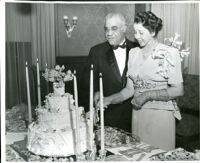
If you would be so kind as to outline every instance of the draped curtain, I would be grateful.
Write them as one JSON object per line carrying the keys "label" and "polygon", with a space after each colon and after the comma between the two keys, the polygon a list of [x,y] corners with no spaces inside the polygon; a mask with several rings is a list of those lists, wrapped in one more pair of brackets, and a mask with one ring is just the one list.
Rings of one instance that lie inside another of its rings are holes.
{"label": "draped curtain", "polygon": [[48,64],[48,68],[54,67],[55,63],[55,32],[54,13],[54,4],[32,4],[31,24],[32,30],[32,60],[33,64],[36,64],[37,57],[39,59],[40,65],[40,69],[44,70],[45,69],[45,65]]}
{"label": "draped curtain", "polygon": [[166,3],[162,4],[158,4],[156,3],[151,5],[151,11],[154,13],[163,20],[163,28],[161,32],[159,33],[158,38],[162,43],[164,39],[164,38],[174,36],[175,32],[179,33],[181,35],[180,40],[184,41],[183,42],[183,47],[185,48],[190,47],[190,55],[184,59],[182,63],[183,69],[183,73],[193,74],[198,75],[199,73],[199,11],[199,7],[197,3],[176,3],[168,4]]}
{"label": "draped curtain", "polygon": [[27,103],[27,95],[26,82],[25,67],[25,63],[27,60],[29,71],[29,78],[31,98],[32,104],[34,105],[36,104],[35,91],[35,84],[32,71],[31,70],[31,43],[29,42],[6,42],[6,93],[6,108],[10,108],[15,105],[22,103]]}
{"label": "draped curtain", "polygon": [[54,8],[54,4],[38,4],[34,3],[26,10],[27,5],[23,4],[8,4],[6,9],[6,33],[7,31],[6,40],[6,107],[10,108],[18,104],[23,103],[27,104],[26,76],[25,73],[25,62],[28,61],[29,75],[31,101],[32,105],[37,105],[37,92],[36,67],[36,63],[37,57],[39,60],[40,70],[44,70],[47,62],[49,68],[55,66],[55,37]]}

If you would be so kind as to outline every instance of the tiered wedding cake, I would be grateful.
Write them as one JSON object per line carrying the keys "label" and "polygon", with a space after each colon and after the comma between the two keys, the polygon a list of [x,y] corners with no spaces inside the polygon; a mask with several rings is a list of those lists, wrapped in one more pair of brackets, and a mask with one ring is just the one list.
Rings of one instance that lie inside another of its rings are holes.
{"label": "tiered wedding cake", "polygon": [[[46,96],[45,105],[40,107],[36,107],[37,120],[29,125],[28,132],[28,141],[27,146],[28,150],[37,155],[48,156],[68,156],[76,154],[76,131],[76,118],[74,101],[73,97],[69,93],[65,93],[64,88],[65,87],[56,89],[54,84],[54,93],[51,93]],[[88,148],[88,129],[83,107],[79,107],[79,122],[80,130],[79,128],[80,133],[79,138],[80,136],[80,148],[81,152],[85,152]]]}

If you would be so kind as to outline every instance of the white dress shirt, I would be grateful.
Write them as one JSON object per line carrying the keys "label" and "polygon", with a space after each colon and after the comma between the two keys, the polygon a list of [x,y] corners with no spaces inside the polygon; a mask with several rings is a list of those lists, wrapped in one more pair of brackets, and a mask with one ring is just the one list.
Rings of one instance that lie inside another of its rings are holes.
{"label": "white dress shirt", "polygon": [[119,47],[118,49],[114,50],[115,57],[117,61],[118,67],[120,71],[121,76],[122,76],[124,68],[125,68],[126,54],[126,48],[124,48],[124,49]]}

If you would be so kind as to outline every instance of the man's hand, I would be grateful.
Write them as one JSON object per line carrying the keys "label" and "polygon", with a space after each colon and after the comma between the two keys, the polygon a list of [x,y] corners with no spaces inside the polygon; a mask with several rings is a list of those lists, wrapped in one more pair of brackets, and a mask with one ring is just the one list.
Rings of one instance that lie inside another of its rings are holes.
{"label": "man's hand", "polygon": [[[111,98],[107,97],[104,97],[103,100],[103,104],[104,106],[102,107],[107,108],[108,106],[109,104],[110,106],[111,102]],[[100,98],[99,100],[95,106],[97,107],[95,108],[100,108]]]}
{"label": "man's hand", "polygon": [[111,98],[109,97],[104,97],[103,102],[104,108],[108,108],[108,104],[109,106],[111,103]]}
{"label": "man's hand", "polygon": [[90,118],[90,111],[86,112],[86,119],[89,120]]}

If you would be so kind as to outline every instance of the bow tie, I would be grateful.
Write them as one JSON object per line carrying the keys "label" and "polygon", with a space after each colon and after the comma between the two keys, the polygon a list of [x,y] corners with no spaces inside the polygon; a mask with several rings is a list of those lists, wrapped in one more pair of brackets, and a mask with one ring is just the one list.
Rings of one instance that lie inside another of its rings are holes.
{"label": "bow tie", "polygon": [[113,46],[112,48],[115,50],[119,48],[123,48],[122,49],[126,48],[126,42],[125,42],[121,45]]}

